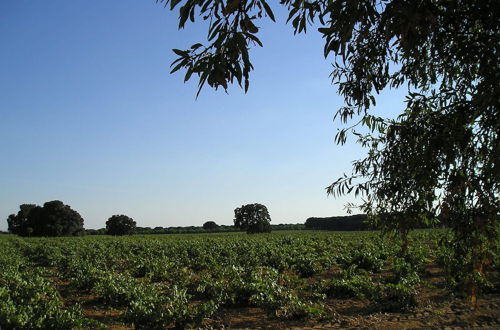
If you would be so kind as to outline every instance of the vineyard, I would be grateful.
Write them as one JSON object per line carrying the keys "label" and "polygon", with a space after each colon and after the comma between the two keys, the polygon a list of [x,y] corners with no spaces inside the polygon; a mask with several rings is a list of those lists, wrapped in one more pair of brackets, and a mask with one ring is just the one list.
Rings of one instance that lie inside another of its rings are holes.
{"label": "vineyard", "polygon": [[240,233],[111,237],[33,238],[25,239],[12,236],[0,237],[0,329],[141,328],[151,329],[174,328],[192,328],[379,327],[400,327],[404,328],[474,326],[485,328],[500,327],[500,308],[498,255],[494,256],[488,271],[488,281],[482,284],[482,294],[474,311],[460,297],[460,289],[448,274],[457,271],[446,247],[447,232],[423,230],[412,233],[409,251],[402,257],[398,243],[382,238],[378,232],[339,233],[303,231],[250,235]]}

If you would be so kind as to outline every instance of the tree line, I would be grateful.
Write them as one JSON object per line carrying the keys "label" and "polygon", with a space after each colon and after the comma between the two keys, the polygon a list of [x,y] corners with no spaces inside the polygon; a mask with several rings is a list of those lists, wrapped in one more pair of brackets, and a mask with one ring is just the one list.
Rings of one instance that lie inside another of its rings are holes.
{"label": "tree line", "polygon": [[[98,229],[84,229],[84,221],[80,214],[61,201],[55,200],[46,203],[42,206],[31,204],[21,204],[17,213],[9,215],[7,219],[9,232],[23,237],[44,237],[95,235],[126,235],[137,234],[141,235],[158,234],[191,234],[213,232],[232,232],[245,231],[250,234],[284,230],[318,230],[341,231],[363,231],[376,229],[366,214],[361,214],[345,216],[321,217],[309,217],[304,224],[270,224],[271,220],[268,210],[264,205],[256,203],[244,205],[235,209],[234,225],[220,225],[213,221],[206,221],[202,226],[142,227],[138,227],[133,219],[123,214],[111,216],[106,222],[106,227]],[[421,225],[416,228],[434,228],[446,225],[443,219],[436,219],[432,225]]]}
{"label": "tree line", "polygon": [[[81,236],[86,234],[84,227],[84,220],[78,212],[74,210],[69,206],[58,200],[46,202],[43,206],[32,204],[21,204],[17,214],[10,214],[7,219],[8,229],[10,233],[25,237],[49,237],[72,236]],[[106,222],[105,234],[112,235],[121,235],[132,234],[136,227],[136,222],[131,218],[125,215],[112,215]]]}
{"label": "tree line", "polygon": [[[234,225],[220,225],[213,221],[207,221],[201,226],[141,227],[131,218],[125,215],[113,215],[106,222],[106,227],[98,229],[85,229],[83,219],[80,214],[61,201],[55,200],[46,203],[42,206],[31,204],[21,204],[17,213],[9,215],[7,219],[9,233],[27,237],[35,237],[44,236],[48,237],[65,236],[100,235],[126,235],[137,234],[141,235],[156,234],[191,234],[213,232],[232,232],[245,231],[249,234],[283,230],[319,230],[342,231],[362,231],[375,229],[368,220],[367,215],[363,214],[344,216],[322,217],[310,217],[302,224],[272,224],[267,208],[263,205],[257,203],[244,205],[235,209]],[[428,226],[420,226],[420,228],[428,228]],[[438,219],[435,223],[442,224]]]}
{"label": "tree line", "polygon": [[362,231],[372,229],[372,228],[367,222],[367,216],[363,214],[359,214],[357,215],[346,216],[324,217],[311,217],[306,220],[305,225],[305,229],[320,230],[350,231]]}
{"label": "tree line", "polygon": [[99,229],[84,229],[84,220],[79,213],[61,201],[56,200],[47,202],[42,206],[31,204],[23,204],[19,206],[19,211],[15,214],[10,214],[7,219],[9,233],[25,237],[48,237],[94,235],[120,235],[143,234],[170,234],[193,233],[246,231],[248,234],[269,232],[273,230],[301,230],[306,227],[302,224],[270,224],[271,219],[268,210],[264,205],[256,203],[244,205],[234,210],[235,214],[234,225],[219,225],[213,221],[206,221],[202,226],[152,227],[138,227],[133,219],[123,214],[112,215],[106,222],[106,227]]}
{"label": "tree line", "polygon": [[[378,229],[373,224],[373,223],[366,214],[356,214],[356,215],[325,217],[311,217],[307,219],[304,225],[305,229],[318,230],[345,231],[361,231]],[[448,226],[444,217],[439,216],[429,224],[424,223],[415,225],[415,229],[439,228]],[[398,215],[390,215],[394,217]],[[404,215],[400,215],[398,216],[404,217]]]}

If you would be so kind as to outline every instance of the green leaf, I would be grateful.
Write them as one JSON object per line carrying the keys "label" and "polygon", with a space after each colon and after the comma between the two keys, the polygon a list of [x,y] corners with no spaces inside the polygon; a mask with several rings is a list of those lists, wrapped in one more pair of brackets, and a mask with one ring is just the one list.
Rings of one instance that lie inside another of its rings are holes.
{"label": "green leaf", "polygon": [[253,23],[251,19],[247,17],[248,18],[245,18],[243,22],[244,22],[245,25],[247,30],[251,33],[256,34],[254,33],[258,33],[258,29]]}
{"label": "green leaf", "polygon": [[179,27],[179,28],[183,28],[185,25],[185,23],[189,17],[190,12],[187,4],[180,8]]}
{"label": "green leaf", "polygon": [[251,40],[255,42],[261,47],[263,47],[263,44],[262,43],[257,37],[250,33],[244,33],[244,35],[251,39]]}
{"label": "green leaf", "polygon": [[178,55],[184,57],[188,54],[188,51],[185,51],[177,49],[172,49],[173,52]]}
{"label": "green leaf", "polygon": [[183,0],[171,0],[171,2],[170,9],[173,10],[175,6],[181,2]]}
{"label": "green leaf", "polygon": [[266,13],[270,18],[273,22],[275,22],[275,18],[273,13],[269,5],[263,0],[261,0],[261,2],[264,7]]}
{"label": "green leaf", "polygon": [[294,15],[298,12],[299,8],[293,8],[290,12],[286,22],[287,23],[291,20]]}
{"label": "green leaf", "polygon": [[236,11],[241,1],[242,0],[228,0],[226,7],[224,9],[223,14],[226,15],[226,16],[231,14]]}
{"label": "green leaf", "polygon": [[170,73],[171,73],[171,74],[176,72],[177,71],[182,67],[186,65],[189,59],[188,58],[184,58],[183,61],[182,61],[173,68]]}
{"label": "green leaf", "polygon": [[214,39],[216,35],[220,32],[220,28],[222,25],[222,23],[217,23],[219,24],[214,24],[211,31],[209,31],[209,34],[208,41],[210,41]]}
{"label": "green leaf", "polygon": [[184,82],[187,82],[190,78],[193,72],[192,68],[190,66],[186,72],[186,74],[184,78]]}

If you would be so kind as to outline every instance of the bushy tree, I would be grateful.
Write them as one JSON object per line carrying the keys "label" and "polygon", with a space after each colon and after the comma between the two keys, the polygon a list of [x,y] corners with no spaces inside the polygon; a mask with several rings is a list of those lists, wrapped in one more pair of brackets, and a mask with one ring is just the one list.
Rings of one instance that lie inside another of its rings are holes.
{"label": "bushy tree", "polygon": [[[461,280],[472,302],[476,299],[478,283],[485,280],[485,267],[491,259],[498,240],[498,225],[500,210],[500,93],[498,60],[500,52],[499,2],[495,0],[370,0],[348,1],[315,0],[309,1],[279,0],[289,12],[288,18],[297,34],[304,32],[314,24],[325,40],[324,55],[335,54],[332,77],[346,103],[334,116],[347,126],[336,135],[336,142],[343,144],[350,132],[357,137],[360,144],[368,149],[367,157],[354,162],[352,173],[343,176],[327,188],[328,194],[341,195],[353,192],[364,197],[361,205],[352,205],[367,213],[384,232],[400,234],[404,254],[409,230],[419,225],[428,225],[440,215],[453,230],[452,246],[461,271],[451,275],[468,273]],[[214,88],[225,88],[234,80],[247,91],[249,84],[249,75],[253,68],[249,54],[252,45],[263,46],[258,37],[258,21],[267,17],[274,21],[274,13],[265,0],[230,0],[226,1],[204,0],[162,0],[172,8],[179,7],[180,29],[198,15],[209,22],[208,45],[196,44],[186,50],[173,50],[179,57],[173,64],[173,72],[182,68],[186,69],[185,81],[197,75],[200,90],[205,83]],[[376,97],[383,89],[404,87],[408,92],[405,106],[397,119],[382,118],[373,114]]]}
{"label": "bushy tree", "polygon": [[28,217],[28,220],[33,231],[32,236],[73,236],[82,235],[84,232],[84,221],[78,212],[75,211],[69,206],[60,201],[56,200],[54,201],[47,202],[41,207],[36,207],[32,209]]}
{"label": "bushy tree", "polygon": [[28,229],[27,231],[28,225],[28,216],[31,210],[37,206],[34,204],[23,204],[19,207],[20,209],[17,214],[13,214],[9,215],[7,220],[8,226],[8,232],[21,236],[29,236]]}
{"label": "bushy tree", "polygon": [[215,231],[220,227],[213,221],[208,221],[203,224],[203,229],[209,231]]}
{"label": "bushy tree", "polygon": [[270,223],[271,219],[268,211],[266,207],[261,204],[256,203],[244,205],[234,210],[235,214],[234,223],[235,227],[245,231],[250,234],[257,233],[267,233],[271,232],[271,227]]}
{"label": "bushy tree", "polygon": [[131,218],[125,215],[112,215],[106,222],[106,233],[109,235],[113,235],[117,236],[122,235],[130,235],[134,233],[136,226],[136,222]]}
{"label": "bushy tree", "polygon": [[72,210],[70,206],[66,205],[60,201],[56,200],[47,202],[42,207],[32,204],[22,204],[17,215],[11,214],[7,219],[10,232],[22,236],[74,236],[81,235],[85,232],[83,227],[84,221],[78,212]]}

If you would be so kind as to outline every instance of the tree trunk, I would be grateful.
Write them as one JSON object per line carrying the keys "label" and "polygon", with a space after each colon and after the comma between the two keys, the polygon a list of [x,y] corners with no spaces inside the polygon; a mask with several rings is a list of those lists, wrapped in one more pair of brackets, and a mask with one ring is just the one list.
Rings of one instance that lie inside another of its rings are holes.
{"label": "tree trunk", "polygon": [[407,226],[405,225],[404,224],[400,230],[401,246],[401,256],[405,258],[406,258],[408,251],[409,244],[408,235],[409,231]]}
{"label": "tree trunk", "polygon": [[484,278],[484,263],[485,265],[484,254],[482,253],[483,247],[481,244],[481,246],[473,248],[472,257],[472,271],[473,273],[468,282],[467,293],[467,299],[469,303],[475,307],[477,306],[477,297],[479,293],[479,284],[477,278],[479,276]]}
{"label": "tree trunk", "polygon": [[478,243],[473,245],[472,250],[471,260],[472,266],[472,273],[470,277],[468,282],[467,293],[467,299],[469,303],[475,307],[477,306],[477,297],[479,293],[479,288],[478,277],[485,278],[484,268],[487,262],[485,254],[488,248],[487,243],[482,242],[482,238],[483,239],[489,235],[486,231],[487,226],[485,221],[479,217],[475,218],[475,222],[477,233],[475,234],[479,236]]}

